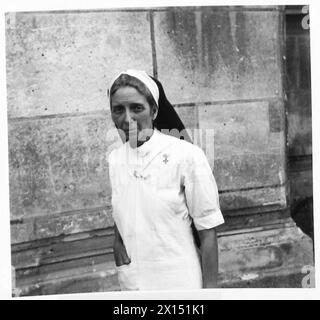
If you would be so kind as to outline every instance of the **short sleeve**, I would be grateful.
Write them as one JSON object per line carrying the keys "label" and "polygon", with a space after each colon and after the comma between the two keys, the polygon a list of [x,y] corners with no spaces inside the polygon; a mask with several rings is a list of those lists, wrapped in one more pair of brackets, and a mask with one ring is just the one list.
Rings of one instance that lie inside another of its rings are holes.
{"label": "short sleeve", "polygon": [[192,149],[188,154],[185,160],[183,168],[183,174],[186,200],[190,216],[193,218],[196,229],[201,230],[213,228],[224,223],[224,219],[220,209],[218,190],[216,182],[207,159],[202,149],[194,145]]}

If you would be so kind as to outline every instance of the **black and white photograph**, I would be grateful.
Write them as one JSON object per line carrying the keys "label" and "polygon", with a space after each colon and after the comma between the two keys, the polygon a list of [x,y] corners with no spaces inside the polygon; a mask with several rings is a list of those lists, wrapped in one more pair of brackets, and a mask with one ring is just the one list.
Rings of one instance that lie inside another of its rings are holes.
{"label": "black and white photograph", "polygon": [[165,291],[252,288],[312,289],[316,288],[313,183],[313,155],[310,33],[312,26],[310,5],[240,5],[180,6],[161,6],[78,9],[5,11],[5,57],[8,190],[11,274],[12,298],[85,293]]}

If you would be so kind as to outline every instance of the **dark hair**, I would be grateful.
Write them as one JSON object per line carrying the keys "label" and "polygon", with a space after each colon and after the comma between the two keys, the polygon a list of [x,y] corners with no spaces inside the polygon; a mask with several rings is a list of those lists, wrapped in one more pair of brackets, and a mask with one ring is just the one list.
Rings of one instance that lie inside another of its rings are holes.
{"label": "dark hair", "polygon": [[150,109],[157,108],[157,104],[154,99],[153,96],[150,91],[145,84],[138,79],[134,77],[127,74],[121,74],[114,82],[111,87],[110,90],[110,100],[112,96],[119,88],[129,86],[134,88],[141,94],[145,97],[147,101],[150,106]]}

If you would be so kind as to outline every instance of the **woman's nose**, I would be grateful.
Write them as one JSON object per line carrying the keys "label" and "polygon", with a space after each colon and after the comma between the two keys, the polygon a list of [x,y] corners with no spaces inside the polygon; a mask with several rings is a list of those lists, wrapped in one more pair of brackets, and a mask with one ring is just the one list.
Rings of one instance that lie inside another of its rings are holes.
{"label": "woman's nose", "polygon": [[128,110],[126,110],[125,119],[126,122],[129,123],[133,121],[134,119],[132,112],[131,112]]}

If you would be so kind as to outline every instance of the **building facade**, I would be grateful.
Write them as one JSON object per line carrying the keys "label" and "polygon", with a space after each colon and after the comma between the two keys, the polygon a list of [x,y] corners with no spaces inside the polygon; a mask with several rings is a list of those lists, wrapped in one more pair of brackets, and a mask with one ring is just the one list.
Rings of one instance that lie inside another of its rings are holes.
{"label": "building facade", "polygon": [[[12,263],[15,276],[14,295],[26,295],[119,290],[112,253],[113,234],[107,157],[108,149],[114,141],[108,135],[112,126],[106,91],[110,81],[119,71],[131,68],[142,69],[160,79],[167,95],[197,144],[204,148],[217,180],[221,206],[226,222],[219,230],[220,270],[219,283],[224,287],[267,286],[298,286],[303,276],[301,267],[314,264],[312,241],[295,223],[312,219],[306,208],[291,218],[293,205],[312,199],[311,99],[309,36],[307,16],[302,7],[265,6],[249,7],[192,7],[107,10],[11,13],[6,14],[7,82]],[[212,129],[215,135],[206,135]]]}

